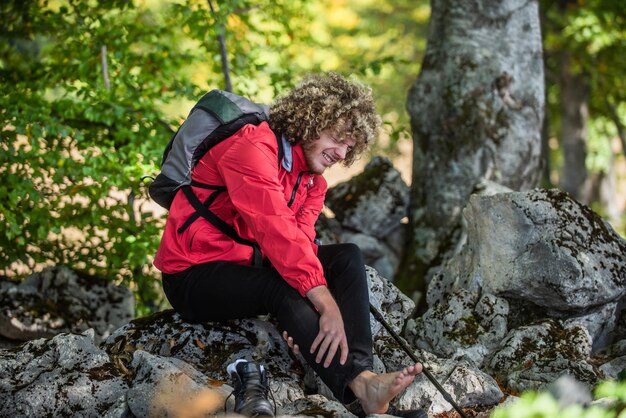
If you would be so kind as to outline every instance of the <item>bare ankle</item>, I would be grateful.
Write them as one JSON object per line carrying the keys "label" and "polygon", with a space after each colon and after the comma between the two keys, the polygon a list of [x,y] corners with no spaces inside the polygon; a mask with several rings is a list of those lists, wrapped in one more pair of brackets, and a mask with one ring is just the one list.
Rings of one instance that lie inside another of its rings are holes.
{"label": "bare ankle", "polygon": [[377,375],[371,371],[365,370],[355,377],[348,385],[357,398],[360,400],[367,396],[367,391],[370,384],[372,378],[376,377]]}

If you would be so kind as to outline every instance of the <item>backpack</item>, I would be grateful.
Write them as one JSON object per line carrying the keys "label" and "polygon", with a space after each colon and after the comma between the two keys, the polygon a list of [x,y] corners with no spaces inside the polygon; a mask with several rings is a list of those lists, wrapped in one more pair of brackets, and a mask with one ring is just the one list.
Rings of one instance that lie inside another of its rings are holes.
{"label": "backpack", "polygon": [[207,93],[194,105],[187,118],[170,140],[165,149],[161,164],[161,171],[150,185],[148,190],[152,199],[164,208],[169,209],[178,190],[192,183],[191,176],[192,171],[197,163],[212,147],[233,135],[246,124],[258,125],[269,117],[269,106],[253,103],[248,99],[229,92],[218,90],[212,90]]}
{"label": "backpack", "polygon": [[[234,229],[211,211],[209,207],[219,194],[227,191],[224,186],[209,185],[192,180],[191,175],[193,169],[199,160],[214,146],[232,136],[247,123],[257,125],[267,120],[269,113],[269,106],[254,103],[246,98],[221,90],[211,90],[202,97],[190,112],[187,118],[170,140],[164,152],[160,172],[148,188],[151,198],[164,208],[169,209],[177,192],[181,189],[195,211],[177,231],[181,233],[200,217],[204,218],[236,242],[253,248],[251,264],[258,266],[262,263],[260,250],[257,243],[241,238]],[[214,190],[206,201],[201,202],[192,190],[191,186]],[[284,153],[281,138],[277,135],[279,166]]]}

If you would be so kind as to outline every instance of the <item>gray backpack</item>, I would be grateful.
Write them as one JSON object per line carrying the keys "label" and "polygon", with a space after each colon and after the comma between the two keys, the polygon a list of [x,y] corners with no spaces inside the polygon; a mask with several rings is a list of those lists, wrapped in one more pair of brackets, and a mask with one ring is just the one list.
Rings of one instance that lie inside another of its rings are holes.
{"label": "gray backpack", "polygon": [[229,92],[218,90],[211,90],[202,97],[192,109],[188,117],[171,139],[165,149],[161,165],[161,171],[149,186],[149,193],[152,199],[168,210],[174,198],[179,189],[192,184],[191,175],[193,169],[197,163],[212,147],[231,136],[246,124],[252,124],[257,125],[266,120],[269,114],[269,106],[253,103],[248,99]]}
{"label": "gray backpack", "polygon": [[[205,184],[191,179],[192,170],[197,163],[213,146],[230,137],[247,124],[258,125],[269,117],[269,106],[254,103],[246,98],[222,90],[212,90],[205,94],[192,109],[189,115],[169,142],[164,152],[161,167],[161,171],[149,186],[149,193],[153,200],[168,210],[177,192],[182,191],[195,211],[177,231],[181,233],[200,217],[204,218],[229,237],[239,243],[253,248],[251,264],[259,266],[262,262],[261,253],[257,243],[240,237],[232,226],[222,220],[210,210],[211,203],[222,193],[228,192],[224,186]],[[192,186],[212,190],[210,197],[202,203],[193,191]],[[277,135],[279,166],[283,156],[282,140]]]}

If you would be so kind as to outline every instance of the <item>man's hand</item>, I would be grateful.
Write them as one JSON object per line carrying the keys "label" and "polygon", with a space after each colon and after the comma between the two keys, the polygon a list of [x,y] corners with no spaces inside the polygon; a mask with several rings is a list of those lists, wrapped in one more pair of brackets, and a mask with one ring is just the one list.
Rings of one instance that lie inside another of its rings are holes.
{"label": "man's hand", "polygon": [[300,352],[298,344],[295,343],[292,337],[289,336],[287,331],[283,331],[282,335],[284,339],[287,343],[289,348],[293,351],[294,354],[298,355]]}
{"label": "man's hand", "polygon": [[344,324],[339,307],[326,286],[317,286],[308,291],[306,295],[311,301],[321,315],[319,321],[319,332],[312,344],[310,351],[313,355],[317,350],[316,362],[319,363],[323,360],[325,355],[324,367],[328,367],[338,350],[340,351],[339,364],[344,365],[348,356],[348,350],[347,339],[344,328]]}

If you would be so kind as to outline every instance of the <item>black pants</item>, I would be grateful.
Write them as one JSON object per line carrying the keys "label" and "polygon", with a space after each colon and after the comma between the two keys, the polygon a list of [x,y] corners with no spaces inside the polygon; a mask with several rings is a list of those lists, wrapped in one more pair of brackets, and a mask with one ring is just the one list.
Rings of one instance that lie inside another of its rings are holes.
{"label": "black pants", "polygon": [[315,362],[315,355],[308,352],[319,330],[319,315],[308,299],[304,298],[280,276],[276,270],[270,267],[258,267],[218,261],[195,266],[175,275],[163,274],[163,289],[170,303],[183,319],[190,322],[200,322],[247,318],[270,313],[278,319],[279,324],[294,340],[308,363],[339,400],[346,404],[355,400],[354,394],[347,386],[357,375],[366,370],[372,370],[372,339],[370,327],[368,287],[363,259],[359,249],[354,243],[319,246],[318,256],[323,266],[329,289],[337,302],[343,318],[349,351],[347,362],[343,366],[339,364],[339,350],[328,369]]}

